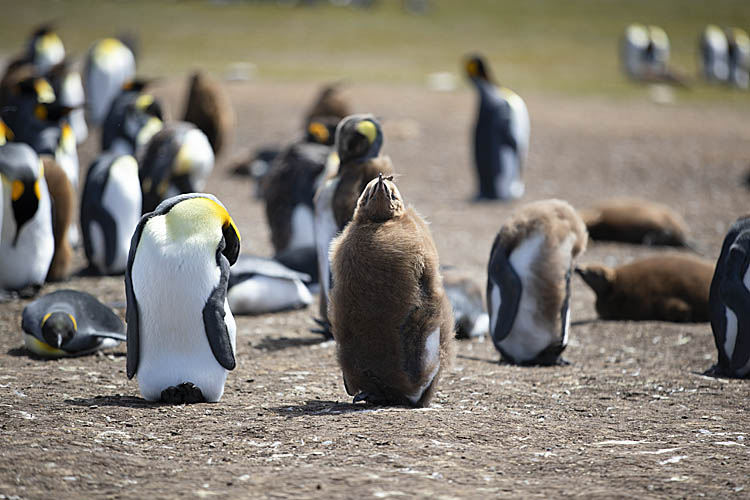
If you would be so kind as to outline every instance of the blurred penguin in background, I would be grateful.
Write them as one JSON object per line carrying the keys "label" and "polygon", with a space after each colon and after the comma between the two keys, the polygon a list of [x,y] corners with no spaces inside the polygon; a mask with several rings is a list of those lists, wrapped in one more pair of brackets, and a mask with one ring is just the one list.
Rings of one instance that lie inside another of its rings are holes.
{"label": "blurred penguin in background", "polygon": [[711,24],[706,26],[702,33],[699,46],[700,52],[702,74],[705,80],[711,83],[726,82],[729,77],[729,62],[728,41],[724,32],[716,25]]}
{"label": "blurred penguin in background", "polygon": [[744,30],[736,28],[726,28],[726,35],[728,43],[728,47],[729,83],[741,89],[747,89],[750,85],[750,38]]}
{"label": "blurred penguin in background", "polygon": [[102,126],[101,147],[103,151],[115,151],[121,154],[135,155],[163,126],[164,118],[160,101],[146,89],[151,82],[147,80],[137,79],[129,81],[123,85],[119,93],[113,100]]}
{"label": "blurred penguin in background", "polygon": [[220,83],[202,71],[195,71],[191,77],[184,116],[184,121],[195,124],[207,136],[216,157],[220,155],[222,151],[227,149],[233,139],[236,120],[234,109],[227,93]]}
{"label": "blurred penguin in background", "polygon": [[119,94],[120,90],[124,84],[134,78],[136,69],[135,57],[130,48],[117,38],[105,38],[94,43],[89,50],[86,59],[84,77],[87,99],[87,105],[90,123],[98,126],[104,121],[113,99]]}
{"label": "blurred penguin in background", "polygon": [[495,85],[483,56],[473,55],[466,59],[465,66],[467,74],[479,93],[479,107],[474,132],[474,160],[478,176],[479,190],[477,200],[509,200],[521,197],[525,189],[522,177],[528,154],[530,126],[528,113],[525,103],[517,94],[506,88]]}
{"label": "blurred penguin in background", "polygon": [[670,43],[666,32],[658,26],[648,26],[635,23],[627,26],[621,44],[621,57],[624,69],[627,75],[634,80],[662,80],[667,76],[670,53]]}

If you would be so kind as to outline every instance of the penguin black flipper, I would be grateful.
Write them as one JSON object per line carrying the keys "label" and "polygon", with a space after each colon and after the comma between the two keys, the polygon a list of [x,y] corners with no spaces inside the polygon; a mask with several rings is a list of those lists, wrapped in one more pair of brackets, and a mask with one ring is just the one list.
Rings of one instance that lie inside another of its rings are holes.
{"label": "penguin black flipper", "polygon": [[117,225],[113,216],[99,204],[107,185],[109,177],[109,167],[117,158],[117,154],[105,153],[95,160],[90,167],[87,174],[81,199],[80,215],[85,254],[90,261],[94,253],[90,233],[91,223],[98,223],[105,239],[105,261],[107,266],[111,266],[115,258],[117,236],[116,229]]}
{"label": "penguin black flipper", "polygon": [[573,265],[571,261],[571,266],[565,274],[566,288],[566,294],[561,309],[561,345],[563,350],[567,344],[567,340],[569,327],[569,319],[571,288],[571,278],[573,269]]}
{"label": "penguin black flipper", "polygon": [[226,295],[230,272],[230,264],[223,252],[226,247],[225,237],[222,239],[217,249],[216,258],[217,264],[220,269],[220,277],[219,282],[208,298],[202,312],[206,334],[213,354],[221,366],[228,370],[232,370],[237,366],[232,347],[231,341],[225,321],[225,309]]}
{"label": "penguin black flipper", "polygon": [[750,336],[745,333],[750,331],[750,319],[745,312],[750,301],[750,293],[742,280],[750,263],[750,257],[744,249],[750,244],[750,233],[746,233],[739,236],[735,242],[730,248],[724,271],[724,276],[719,291],[722,301],[735,313],[737,321],[737,329],[734,348],[731,357],[726,365],[732,375],[738,374],[747,364],[750,359]]}
{"label": "penguin black flipper", "polygon": [[[509,335],[516,317],[522,294],[522,284],[518,275],[511,265],[503,248],[499,247],[496,240],[491,252],[491,256],[488,268],[487,299],[491,319],[490,326],[490,333],[497,348],[501,351],[499,344],[503,339]],[[494,313],[496,307],[499,309]]]}
{"label": "penguin black flipper", "polygon": [[139,329],[139,310],[132,283],[132,269],[137,248],[140,241],[143,229],[147,221],[156,214],[152,212],[143,216],[138,223],[131,239],[131,244],[129,252],[125,276],[126,300],[127,345],[126,368],[128,379],[132,379],[138,369],[140,348]]}

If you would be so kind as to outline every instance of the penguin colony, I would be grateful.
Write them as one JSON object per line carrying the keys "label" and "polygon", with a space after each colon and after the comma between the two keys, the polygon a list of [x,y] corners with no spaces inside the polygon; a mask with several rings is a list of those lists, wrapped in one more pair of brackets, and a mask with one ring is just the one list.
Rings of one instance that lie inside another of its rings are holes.
{"label": "penguin colony", "polygon": [[[78,144],[87,138],[90,126],[101,129],[101,152],[87,169],[79,211],[83,248],[92,274],[125,274],[127,328],[113,311],[86,293],[66,289],[42,296],[27,306],[22,316],[23,341],[30,352],[43,357],[78,356],[127,341],[127,377],[136,377],[144,399],[172,403],[216,402],[221,399],[228,374],[237,364],[235,314],[260,314],[309,306],[319,285],[319,331],[335,341],[345,390],[356,402],[424,407],[433,399],[441,377],[454,361],[455,338],[482,338],[487,332],[505,362],[522,365],[559,364],[570,333],[571,278],[574,270],[596,293],[596,310],[602,319],[710,322],[720,357],[711,374],[745,378],[750,372],[750,332],[746,318],[750,305],[750,221],[740,218],[727,234],[717,265],[694,256],[671,253],[614,268],[596,264],[575,266],[589,239],[689,247],[687,223],[669,207],[643,200],[615,200],[578,212],[563,200],[544,200],[519,206],[501,225],[488,256],[486,292],[459,271],[440,267],[437,249],[425,220],[405,200],[394,182],[392,162],[382,152],[384,136],[380,122],[373,114],[353,114],[335,84],[324,88],[304,117],[302,134],[274,157],[260,183],[276,257],[269,259],[240,253],[240,233],[225,206],[214,195],[201,192],[218,156],[231,142],[236,116],[220,84],[199,71],[191,77],[183,121],[168,121],[147,80],[137,78],[135,52],[122,40],[107,38],[94,43],[86,56],[83,77],[74,70],[52,25],[34,31],[25,54],[10,62],[0,83],[0,164],[1,190],[0,287],[4,301],[36,295],[45,282],[69,278],[77,234]],[[497,85],[483,56],[474,53],[464,60],[465,72],[479,94],[473,144],[478,189],[475,200],[512,200],[522,197],[531,126],[524,100],[508,89]],[[707,27],[700,42],[705,79],[747,87],[750,43],[742,30]],[[659,80],[668,76],[669,39],[660,27],[631,25],[622,40],[624,70],[634,79]]]}

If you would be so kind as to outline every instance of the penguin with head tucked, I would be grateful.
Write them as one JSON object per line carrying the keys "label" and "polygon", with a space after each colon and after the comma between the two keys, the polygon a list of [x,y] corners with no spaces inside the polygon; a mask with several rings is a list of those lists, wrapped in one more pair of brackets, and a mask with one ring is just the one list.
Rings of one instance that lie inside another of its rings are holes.
{"label": "penguin with head tucked", "polygon": [[709,291],[714,268],[713,263],[693,256],[674,253],[641,259],[615,268],[597,264],[577,266],[576,271],[596,294],[596,310],[600,318],[607,320],[657,320],[675,322],[703,322],[709,320]]}
{"label": "penguin with head tucked", "polygon": [[524,365],[549,365],[563,362],[560,357],[567,344],[570,319],[570,281],[574,260],[586,249],[587,237],[585,226],[575,210],[567,202],[551,199],[527,204],[514,212],[502,226],[493,243],[488,267],[487,304],[490,316],[490,334],[496,347],[506,361]]}
{"label": "penguin with head tucked", "polygon": [[162,127],[164,118],[160,102],[151,94],[146,91],[149,81],[137,79],[129,81],[123,85],[121,91],[113,100],[102,126],[101,147],[103,151],[111,150],[123,154],[135,155]]}
{"label": "penguin with head tucked", "polygon": [[718,352],[718,363],[708,371],[713,374],[743,378],[750,374],[750,215],[740,218],[734,223],[725,237],[710,286],[709,301],[709,315],[715,342]]}
{"label": "penguin with head tucked", "polygon": [[100,274],[121,274],[125,272],[131,238],[141,216],[142,196],[138,174],[138,165],[136,159],[131,155],[108,151],[98,157],[92,164],[87,173],[82,197],[80,215],[85,253],[91,268]]}
{"label": "penguin with head tucked", "polygon": [[335,147],[339,162],[339,168],[336,176],[326,181],[318,190],[314,199],[315,244],[316,244],[321,289],[320,298],[320,317],[318,321],[322,328],[321,333],[330,338],[327,316],[327,298],[332,286],[330,277],[329,248],[331,240],[342,230],[351,219],[357,204],[357,200],[367,184],[380,173],[387,175],[394,173],[390,158],[379,155],[383,142],[383,134],[379,123],[372,114],[356,114],[341,120],[336,128]]}
{"label": "penguin with head tucked", "polygon": [[528,112],[523,99],[507,88],[497,86],[490,75],[488,66],[480,55],[472,55],[465,62],[466,72],[479,93],[479,107],[474,132],[474,158],[478,176],[479,190],[477,200],[508,200],[522,197],[525,188],[522,178],[528,154],[530,126]]}
{"label": "penguin with head tucked", "polygon": [[142,217],[133,235],[125,277],[127,306],[127,377],[137,376],[141,393],[146,400],[179,403],[207,401],[216,403],[222,396],[228,371],[235,368],[235,322],[226,300],[230,266],[237,260],[240,248],[240,235],[231,217],[219,200],[210,194],[192,193],[170,198]]}
{"label": "penguin with head tucked", "polygon": [[214,151],[214,155],[218,157],[228,146],[231,142],[234,131],[236,120],[235,112],[228,95],[220,83],[201,71],[195,71],[191,77],[184,116],[184,121],[195,124],[207,137]]}
{"label": "penguin with head tucked", "polygon": [[22,328],[24,332],[24,342],[27,349],[40,356],[53,358],[75,356],[89,354],[103,348],[114,347],[126,339],[124,324],[112,310],[87,293],[74,290],[59,290],[40,297],[24,308],[22,319]]}
{"label": "penguin with head tucked", "polygon": [[150,139],[139,158],[139,176],[141,181],[143,214],[152,211],[163,200],[174,195],[200,191],[203,187],[214,166],[214,154],[206,135],[194,125],[186,122],[169,122]]}
{"label": "penguin with head tucked", "polygon": [[100,125],[105,118],[112,101],[119,93],[124,84],[134,78],[136,69],[136,64],[133,52],[121,41],[116,38],[105,38],[94,43],[88,51],[84,71],[84,79],[87,98],[86,102],[88,110],[90,122],[95,125]]}
{"label": "penguin with head tucked", "polygon": [[369,182],[359,198],[353,220],[331,244],[331,257],[334,285],[330,294],[329,316],[347,393],[353,396],[355,402],[363,400],[375,404],[396,404],[417,407],[429,406],[441,374],[453,360],[454,322],[450,303],[443,288],[436,248],[427,225],[414,209],[405,205],[402,196],[391,179],[380,176]]}
{"label": "penguin with head tucked", "polygon": [[0,129],[6,133],[0,134],[0,176],[2,190],[0,214],[2,218],[0,233],[0,291],[17,291],[24,296],[34,295],[44,282],[54,253],[54,239],[52,225],[52,213],[49,195],[41,161],[31,147],[25,144],[6,142],[6,137],[11,134],[0,119]]}

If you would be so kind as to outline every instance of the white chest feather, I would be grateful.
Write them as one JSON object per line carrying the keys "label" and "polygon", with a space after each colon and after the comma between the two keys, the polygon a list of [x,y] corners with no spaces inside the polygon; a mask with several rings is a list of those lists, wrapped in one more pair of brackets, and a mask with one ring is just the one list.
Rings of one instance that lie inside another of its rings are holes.
{"label": "white chest feather", "polygon": [[306,204],[300,202],[293,210],[291,221],[291,236],[288,244],[286,248],[291,249],[313,246],[315,243],[315,226],[313,210]]}
{"label": "white chest feather", "polygon": [[234,286],[229,290],[227,298],[231,310],[236,314],[261,314],[303,307],[312,303],[313,299],[308,289],[300,280],[262,276],[255,276]]}
{"label": "white chest feather", "polygon": [[127,261],[131,238],[140,218],[142,196],[138,176],[138,166],[133,156],[123,156],[115,161],[111,168],[108,182],[103,193],[102,206],[113,216],[116,226],[116,245],[115,256],[110,272],[124,272]]}
{"label": "white chest feather", "polygon": [[406,396],[410,401],[415,404],[421,399],[426,389],[430,386],[438,372],[440,367],[439,353],[440,335],[440,328],[438,327],[426,337],[423,355],[423,364],[422,369],[425,376],[421,385],[411,394]]}
{"label": "white chest feather", "polygon": [[338,232],[338,227],[335,220],[332,204],[334,195],[339,179],[335,178],[327,182],[319,192],[315,199],[315,212],[314,216],[315,232],[315,241],[319,273],[319,278],[323,293],[327,296],[330,291],[330,269],[329,250],[331,242]]}
{"label": "white chest feather", "polygon": [[[211,249],[204,240],[198,242],[189,240],[168,241],[163,224],[163,217],[155,217],[145,226],[132,268],[132,282],[139,309],[140,329],[140,354],[137,375],[142,395],[149,400],[159,399],[162,390],[186,382],[191,382],[199,387],[208,401],[218,401],[222,395],[227,372],[214,357],[207,339],[202,313],[208,297],[219,282],[220,272],[215,259],[216,241]],[[233,351],[235,347],[235,322],[225,300],[225,319]]]}

